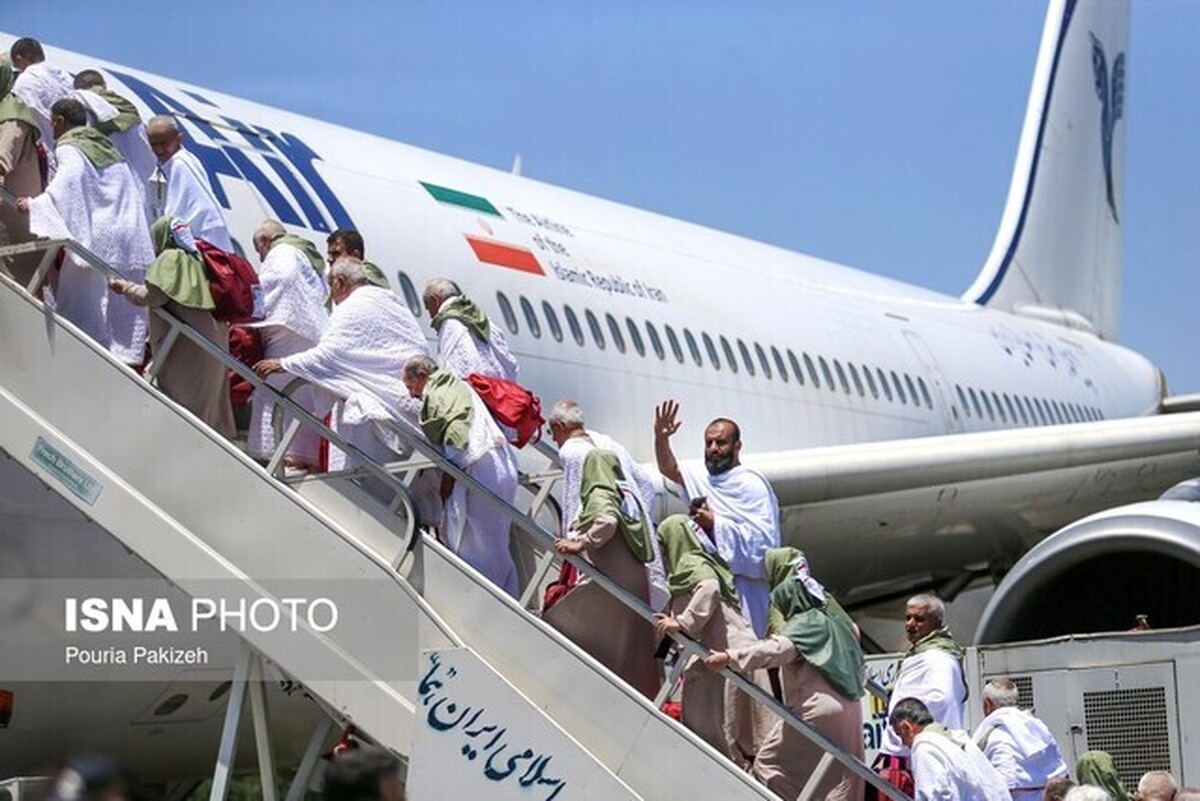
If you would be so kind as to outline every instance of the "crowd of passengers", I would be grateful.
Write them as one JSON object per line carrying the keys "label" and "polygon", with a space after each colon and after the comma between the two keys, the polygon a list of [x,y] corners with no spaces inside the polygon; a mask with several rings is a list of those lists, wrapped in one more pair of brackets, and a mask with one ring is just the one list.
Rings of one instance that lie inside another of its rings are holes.
{"label": "crowd of passengers", "polygon": [[[559,555],[580,557],[654,613],[651,621],[566,562],[543,602],[542,618],[649,699],[660,693],[667,636],[681,633],[705,646],[707,657],[688,657],[678,698],[680,720],[709,745],[747,770],[782,798],[796,799],[818,766],[823,750],[725,679],[727,666],[772,694],[771,672],[778,672],[777,696],[791,712],[855,758],[863,757],[864,660],[857,628],[796,548],[781,547],[778,502],[764,475],[740,463],[741,432],[735,421],[718,417],[705,428],[703,463],[679,462],[670,443],[681,424],[679,404],[667,400],[654,411],[653,436],[658,471],[689,510],[654,523],[655,481],[620,442],[587,427],[580,404],[565,399],[552,406],[548,420],[563,472],[561,535],[553,544]],[[47,61],[39,43],[25,37],[0,62],[0,179],[18,203],[0,208],[0,246],[41,238],[77,240],[121,275],[109,278],[68,254],[35,290],[41,300],[220,434],[237,436],[228,369],[196,343],[180,336],[161,359],[171,323],[147,309],[162,307],[223,350],[230,349],[230,328],[212,315],[215,305],[200,251],[202,242],[227,253],[236,247],[206,174],[172,116],[142,117],[95,69],[73,75]],[[360,233],[342,228],[327,237],[326,253],[272,219],[261,222],[252,239],[264,301],[262,319],[234,330],[266,387],[281,390],[298,377],[306,383],[290,397],[353,446],[348,451],[329,445],[316,429],[302,425],[283,459],[289,472],[341,470],[407,458],[412,446],[392,428],[398,420],[418,431],[452,463],[508,504],[517,496],[518,467],[509,429],[497,422],[471,382],[479,377],[515,383],[519,370],[500,327],[452,281],[437,277],[426,284],[422,300],[437,338],[433,352],[417,319],[369,260]],[[961,649],[944,625],[942,602],[924,594],[908,601],[905,625],[910,643],[889,706],[889,727],[877,770],[894,784],[922,798],[1040,799],[1047,783],[1061,785],[1068,771],[1048,729],[1018,706],[1013,682],[993,681],[984,696],[985,721],[972,737],[963,731],[966,696]],[[500,506],[437,470],[425,470],[409,487],[419,520],[464,561],[515,598],[520,582],[510,540],[510,520]],[[247,451],[265,464],[276,450],[275,394],[261,387],[249,394]],[[855,772],[837,762],[817,781],[813,798],[859,799],[868,788]],[[41,253],[0,259],[0,268],[25,286],[33,279]],[[369,492],[389,494],[381,477],[365,479]]]}

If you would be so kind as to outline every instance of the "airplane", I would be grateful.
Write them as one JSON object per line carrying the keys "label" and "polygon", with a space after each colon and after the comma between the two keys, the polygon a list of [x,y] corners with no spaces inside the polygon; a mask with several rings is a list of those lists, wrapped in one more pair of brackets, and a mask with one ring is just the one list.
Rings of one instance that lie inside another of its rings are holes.
{"label": "airplane", "polygon": [[[699,457],[702,425],[717,414],[739,420],[747,443],[743,461],[769,477],[780,500],[784,542],[802,547],[824,582],[854,611],[931,588],[950,598],[981,580],[1003,580],[976,638],[984,641],[1126,627],[1136,613],[1148,613],[1158,626],[1196,623],[1195,610],[1180,600],[1200,556],[1200,536],[1169,501],[1142,503],[1199,471],[1194,415],[1160,413],[1173,407],[1163,374],[1149,359],[1115,343],[1124,210],[1128,4],[1053,0],[1047,16],[1007,202],[990,254],[965,294],[954,297],[322,122],[87,56],[48,48],[49,58],[72,71],[96,67],[145,114],[175,114],[205,169],[241,245],[267,216],[318,242],[338,226],[362,230],[370,255],[419,318],[422,284],[436,275],[454,279],[501,324],[521,364],[521,380],[547,402],[574,396],[587,410],[590,426],[611,434],[647,463],[653,460],[649,429],[653,405],[669,397],[681,401],[685,425],[672,443],[683,458]],[[1122,579],[1122,598],[1100,601],[1090,575],[1122,561],[1138,567]],[[1032,564],[1023,555],[1046,537],[1067,546]],[[1121,536],[1090,537],[1098,512]]]}

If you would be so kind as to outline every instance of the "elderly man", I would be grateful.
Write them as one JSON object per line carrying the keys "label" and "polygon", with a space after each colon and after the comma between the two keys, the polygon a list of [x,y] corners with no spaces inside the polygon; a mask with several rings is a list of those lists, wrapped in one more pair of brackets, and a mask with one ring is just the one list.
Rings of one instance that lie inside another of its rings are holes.
{"label": "elderly man", "polygon": [[370,283],[384,289],[390,289],[390,283],[382,271],[375,264],[365,260],[365,246],[363,238],[357,230],[349,228],[339,228],[330,234],[326,239],[328,263],[332,264],[342,256],[351,256],[362,261],[364,267]]}
{"label": "elderly man", "polygon": [[1003,778],[965,732],[947,727],[935,722],[930,710],[917,698],[904,698],[895,704],[889,714],[889,727],[911,753],[916,801],[1009,801],[1010,795]]}
{"label": "elderly man", "polygon": [[654,427],[656,460],[660,474],[683,487],[690,504],[691,517],[715,545],[717,553],[730,565],[742,601],[743,613],[759,639],[766,635],[770,590],[765,571],[764,558],[766,551],[780,546],[778,502],[769,483],[761,473],[740,464],[741,443],[739,426],[727,418],[714,419],[706,428],[704,436],[705,455],[703,468],[693,464],[679,465],[668,441],[682,424],[677,418],[679,407],[676,401],[667,401],[657,407]]}
{"label": "elderly man", "polygon": [[1015,683],[1009,678],[998,678],[987,681],[983,693],[983,709],[985,718],[974,733],[972,737],[1007,783],[1014,801],[1040,801],[1048,781],[1070,774],[1055,739],[1045,724],[1030,713],[1017,707],[1019,692]]}
{"label": "elderly man", "polygon": [[[40,134],[38,123],[31,109],[12,91],[13,73],[7,54],[0,54],[0,185],[16,198],[37,195],[41,190],[41,177],[38,165],[37,144]],[[28,217],[8,205],[0,205],[0,246],[19,243],[31,240]],[[23,285],[27,285],[32,278],[40,257],[36,253],[18,257],[0,258],[0,273],[5,271]]]}
{"label": "elderly man", "polygon": [[75,90],[96,96],[111,106],[116,114],[105,120],[97,120],[94,127],[102,133],[107,135],[124,158],[137,178],[147,185],[157,166],[157,160],[150,146],[146,127],[136,107],[129,100],[107,87],[106,82],[102,74],[96,70],[89,69],[79,72],[74,79]]}
{"label": "elderly man", "polygon": [[[444,370],[427,354],[411,357],[404,366],[403,381],[412,397],[421,400],[420,425],[427,439],[442,450],[447,458],[507,504],[514,502],[518,481],[517,458],[480,398],[467,383]],[[518,593],[517,572],[510,553],[510,520],[503,509],[491,499],[482,497],[446,475],[441,486],[444,511],[441,538],[449,548],[498,586],[515,598]]]}
{"label": "elderly man", "polygon": [[518,366],[499,327],[492,322],[480,307],[464,295],[455,283],[445,278],[434,278],[427,283],[423,295],[423,302],[438,337],[438,361],[442,368],[461,378],[473,373],[513,381],[517,380]]}
{"label": "elderly man", "polygon": [[[282,358],[266,358],[254,366],[260,379],[281,371],[306,379],[331,393],[341,401],[334,418],[335,428],[368,458],[385,463],[410,452],[410,448],[379,423],[403,416],[415,423],[419,404],[408,396],[400,379],[401,370],[411,357],[427,353],[424,338],[413,315],[398,297],[369,283],[361,260],[342,256],[330,269],[330,296],[335,306],[316,346]],[[330,449],[330,469],[341,469],[345,463],[345,455]],[[376,494],[385,492],[369,482],[368,489]]]}
{"label": "elderly man", "polygon": [[1176,801],[1178,790],[1178,784],[1172,775],[1166,771],[1157,770],[1145,773],[1139,781],[1137,789],[1133,796],[1136,801]]}
{"label": "elderly man", "polygon": [[[121,277],[138,285],[144,282],[146,266],[156,258],[135,178],[120,155],[104,135],[86,126],[86,109],[77,101],[69,98],[56,101],[51,109],[52,128],[56,139],[59,167],[43,195],[18,200],[18,207],[30,214],[30,230],[46,238],[74,239],[119,272]],[[106,276],[69,256],[64,260],[53,295],[55,310],[86,332],[119,359],[132,366],[143,362],[148,330],[147,313],[124,298],[107,292]]]}
{"label": "elderly man", "polygon": [[583,463],[590,452],[596,449],[612,452],[618,459],[623,476],[632,486],[645,514],[651,542],[655,551],[653,560],[645,565],[650,585],[650,607],[656,611],[662,610],[671,598],[662,565],[652,521],[656,491],[653,478],[647,470],[636,462],[625,447],[607,435],[586,428],[583,410],[577,401],[565,399],[554,404],[549,415],[550,433],[559,450],[559,459],[563,474],[561,531],[569,532],[579,515],[582,506],[580,492]]}
{"label": "elderly man", "polygon": [[182,133],[175,118],[168,115],[158,115],[151,118],[147,127],[149,144],[158,161],[166,186],[166,195],[162,211],[162,215],[181,219],[188,224],[194,235],[227,252],[234,252],[234,245],[225,219],[211,187],[205,170],[197,158],[184,147]]}
{"label": "elderly man", "polygon": [[[319,342],[330,317],[325,307],[328,290],[322,277],[314,271],[306,252],[295,245],[280,222],[269,219],[260,224],[253,237],[253,245],[262,263],[258,271],[264,298],[264,319],[250,325],[260,329],[264,359],[280,359],[311,349]],[[275,403],[271,393],[257,388],[251,396],[251,416],[247,444],[248,453],[254,458],[268,461],[276,446],[273,422]],[[287,466],[297,469],[317,470],[320,466],[320,434],[312,428],[300,427],[284,460]],[[294,401],[319,418],[327,412],[327,405],[317,398],[315,389],[311,386],[302,388],[292,396]],[[283,373],[266,378],[268,386],[283,389],[290,379]],[[285,428],[291,418],[284,415]]]}
{"label": "elderly man", "polygon": [[14,42],[9,53],[14,68],[20,71],[12,90],[32,110],[38,125],[51,174],[55,167],[55,154],[49,144],[55,140],[51,119],[51,110],[54,103],[68,95],[73,89],[72,78],[66,70],[47,62],[42,46],[35,38],[23,37]]}

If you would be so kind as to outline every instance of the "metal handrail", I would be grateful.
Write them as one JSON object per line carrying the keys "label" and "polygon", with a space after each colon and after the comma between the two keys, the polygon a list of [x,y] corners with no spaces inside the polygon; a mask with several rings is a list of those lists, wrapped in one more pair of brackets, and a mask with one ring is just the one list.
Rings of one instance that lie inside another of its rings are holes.
{"label": "metal handrail", "polygon": [[[815,785],[815,778],[828,767],[830,758],[836,759],[869,784],[896,801],[910,801],[910,797],[889,783],[765,691],[731,668],[725,667],[719,671],[721,675],[823,750],[825,754],[805,788],[807,794]],[[249,368],[218,347],[193,328],[160,307],[153,309],[170,327],[251,382],[256,389],[264,387],[296,418],[315,428],[333,444],[358,456],[364,467],[403,496],[412,508],[406,487],[381,466],[297,404],[288,396],[263,381]],[[405,421],[393,419],[379,422],[445,472],[497,508],[524,533],[552,548],[555,536],[448,459],[417,430]],[[652,625],[656,615],[646,602],[631,593],[578,555],[563,556],[593,582]],[[93,268],[110,277],[123,278],[116,270],[74,240],[47,240],[22,252],[48,249],[29,289],[32,294],[41,283],[58,249],[68,250]],[[711,649],[683,633],[670,635],[682,651],[681,661],[689,657],[702,659],[712,653]],[[414,516],[410,514],[407,521],[408,551],[415,547],[417,527]],[[0,202],[14,206],[15,198],[0,186]],[[556,453],[547,443],[539,442],[536,449],[543,454]],[[279,442],[276,453],[288,443]]]}

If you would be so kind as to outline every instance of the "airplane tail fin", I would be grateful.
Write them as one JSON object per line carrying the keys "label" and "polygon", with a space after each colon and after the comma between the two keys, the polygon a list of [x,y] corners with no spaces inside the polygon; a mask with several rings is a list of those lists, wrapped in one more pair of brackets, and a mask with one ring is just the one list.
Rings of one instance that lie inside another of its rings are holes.
{"label": "airplane tail fin", "polygon": [[1045,24],[1008,199],[992,250],[982,270],[963,298],[976,303],[1092,331],[1108,340],[1116,338],[1120,281],[1124,186],[1125,104],[1129,26],[1128,0],[1052,0]]}

